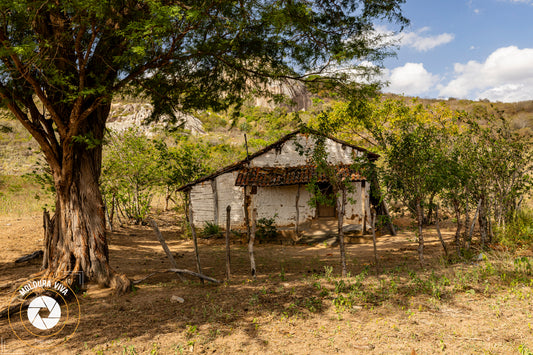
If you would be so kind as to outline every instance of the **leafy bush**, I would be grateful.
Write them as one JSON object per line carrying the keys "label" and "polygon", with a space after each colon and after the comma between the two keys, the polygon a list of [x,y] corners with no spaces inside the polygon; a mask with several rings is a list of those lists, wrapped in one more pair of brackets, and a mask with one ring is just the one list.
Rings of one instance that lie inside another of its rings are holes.
{"label": "leafy bush", "polygon": [[277,237],[278,233],[275,224],[276,213],[273,218],[261,218],[257,220],[257,224],[256,237],[259,241],[269,241],[273,240]]}
{"label": "leafy bush", "polygon": [[154,144],[137,129],[131,128],[122,133],[111,133],[106,148],[103,161],[103,172],[101,180],[101,187],[107,201],[116,200],[123,213],[137,224],[142,223],[149,213],[151,201],[154,193],[154,189],[161,179],[159,171],[158,158],[159,154]]}
{"label": "leafy bush", "polygon": [[164,137],[153,142],[158,152],[158,163],[161,180],[159,184],[165,188],[165,198],[166,204],[165,209],[167,209],[169,201],[173,201],[177,205],[177,189],[181,186],[209,173],[211,169],[206,165],[209,158],[208,148],[205,144],[190,142],[187,136],[174,136],[174,141],[172,145],[167,143]]}
{"label": "leafy bush", "polygon": [[528,246],[533,245],[533,210],[523,209],[515,213],[514,217],[506,226],[499,229],[496,233],[496,239],[503,245],[513,248],[523,246]]}
{"label": "leafy bush", "polygon": [[220,226],[214,223],[208,221],[204,223],[204,227],[201,233],[201,235],[205,238],[221,238],[223,235]]}

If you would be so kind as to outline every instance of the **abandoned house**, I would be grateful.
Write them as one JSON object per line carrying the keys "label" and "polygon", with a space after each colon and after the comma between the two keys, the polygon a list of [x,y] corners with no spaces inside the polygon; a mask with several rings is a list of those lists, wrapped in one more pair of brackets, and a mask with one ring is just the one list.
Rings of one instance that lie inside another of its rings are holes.
{"label": "abandoned house", "polygon": [[[313,206],[309,203],[312,197],[306,187],[313,177],[317,181],[322,194],[333,194],[333,187],[329,185],[325,176],[320,176],[311,162],[308,154],[314,147],[318,133],[306,133],[295,131],[237,163],[223,168],[210,175],[200,178],[178,189],[188,193],[189,206],[192,210],[193,221],[196,226],[203,226],[207,222],[226,227],[226,206],[231,206],[231,228],[241,228],[245,226],[246,220],[254,214],[254,218],[274,218],[276,227],[288,229],[294,228],[298,234],[298,228],[317,219],[337,218],[337,207],[326,205]],[[368,214],[370,183],[351,167],[356,157],[367,156],[370,161],[375,161],[379,156],[366,150],[335,138],[323,136],[328,162],[341,178],[349,178],[353,187],[347,193],[344,218],[344,224],[362,226],[364,220],[370,222]]]}

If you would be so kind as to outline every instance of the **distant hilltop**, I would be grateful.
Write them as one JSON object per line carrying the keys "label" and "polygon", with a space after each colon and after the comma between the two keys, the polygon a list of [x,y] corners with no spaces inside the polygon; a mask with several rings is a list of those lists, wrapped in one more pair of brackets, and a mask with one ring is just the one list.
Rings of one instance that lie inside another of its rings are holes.
{"label": "distant hilltop", "polygon": [[[164,127],[164,123],[156,123],[149,125],[145,125],[143,124],[153,111],[153,106],[148,103],[141,103],[115,102],[112,105],[110,114],[106,124],[107,127],[116,131],[123,131],[135,125],[145,131],[148,135],[152,126],[160,126]],[[200,120],[193,115],[180,112],[175,112],[176,116],[178,120],[177,124],[182,124],[184,129],[188,130],[194,135],[200,135],[206,133]]]}

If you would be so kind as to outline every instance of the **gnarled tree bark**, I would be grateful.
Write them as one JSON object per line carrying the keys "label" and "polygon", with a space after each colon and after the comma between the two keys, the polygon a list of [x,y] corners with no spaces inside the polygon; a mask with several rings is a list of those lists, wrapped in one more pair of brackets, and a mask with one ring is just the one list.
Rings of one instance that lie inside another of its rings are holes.
{"label": "gnarled tree bark", "polygon": [[[77,144],[71,136],[62,142],[63,154],[58,166],[51,165],[52,174],[56,191],[55,214],[50,220],[47,235],[45,239],[45,253],[46,259],[42,262],[46,268],[43,273],[45,277],[64,280],[74,287],[81,287],[84,280],[94,281],[103,286],[113,288],[119,293],[127,292],[131,285],[131,281],[124,275],[118,274],[109,266],[109,253],[106,236],[104,205],[98,182],[101,170],[102,147],[100,143],[92,146],[82,143]],[[96,109],[79,131],[83,135],[89,136],[96,142],[101,142],[103,137],[105,120],[109,112],[110,104]]]}

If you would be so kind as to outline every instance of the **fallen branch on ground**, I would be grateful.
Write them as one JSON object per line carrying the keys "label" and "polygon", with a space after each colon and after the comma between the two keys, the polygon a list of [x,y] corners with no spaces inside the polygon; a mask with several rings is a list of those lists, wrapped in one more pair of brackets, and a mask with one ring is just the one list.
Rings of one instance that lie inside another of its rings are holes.
{"label": "fallen branch on ground", "polygon": [[187,274],[193,276],[215,283],[221,283],[221,281],[215,279],[199,273],[184,269],[168,269],[168,270],[157,272],[152,273],[138,280],[133,281],[133,284],[138,284],[155,275],[161,273],[165,273],[172,272],[177,274],[181,276],[180,274]]}
{"label": "fallen branch on ground", "polygon": [[21,278],[3,285],[0,285],[0,290],[2,290],[12,288],[15,286],[19,286],[24,282],[28,280],[28,278]]}
{"label": "fallen branch on ground", "polygon": [[35,259],[35,258],[42,257],[43,255],[43,251],[41,250],[39,250],[32,253],[19,258],[15,260],[15,263],[19,263]]}
{"label": "fallen branch on ground", "polygon": [[[162,246],[162,247],[168,258],[172,268],[178,269],[178,266],[163,237],[158,227],[157,223],[153,219],[149,218],[148,221],[151,223],[157,238]],[[179,278],[183,281],[184,280],[181,275],[178,274]]]}
{"label": "fallen branch on ground", "polygon": [[172,272],[180,274],[187,274],[215,283],[221,283],[221,281],[215,279],[196,272],[194,272],[184,269],[170,269],[166,271],[168,272]]}
{"label": "fallen branch on ground", "polygon": [[0,312],[0,319],[7,317],[8,314],[15,314],[18,310],[18,309],[22,310],[27,308],[30,303],[30,300],[26,300],[25,302],[21,302],[15,305],[14,305],[7,307],[1,311]]}

